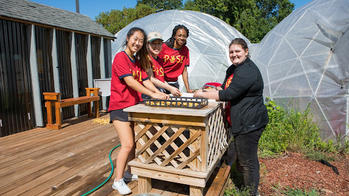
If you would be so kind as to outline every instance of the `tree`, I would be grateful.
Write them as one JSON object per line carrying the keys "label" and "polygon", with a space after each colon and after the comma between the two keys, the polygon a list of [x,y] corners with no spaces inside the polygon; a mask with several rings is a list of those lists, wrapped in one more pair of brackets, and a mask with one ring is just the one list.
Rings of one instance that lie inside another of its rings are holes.
{"label": "tree", "polygon": [[196,10],[215,16],[221,19],[229,24],[234,27],[251,41],[255,43],[260,41],[270,30],[284,18],[290,14],[294,8],[294,4],[290,3],[289,0],[246,0],[242,1],[238,0],[189,0],[184,4],[185,9]]}
{"label": "tree", "polygon": [[137,19],[141,18],[150,14],[155,13],[156,9],[153,8],[148,5],[140,4],[133,8],[123,8],[123,10],[112,10],[109,12],[101,12],[96,18],[96,22],[102,24],[105,29],[106,29],[113,34],[114,34],[123,28],[130,23]]}
{"label": "tree", "polygon": [[149,5],[149,6],[158,10],[166,10],[177,9],[181,9],[183,6],[182,0],[137,0],[137,5],[142,4]]}

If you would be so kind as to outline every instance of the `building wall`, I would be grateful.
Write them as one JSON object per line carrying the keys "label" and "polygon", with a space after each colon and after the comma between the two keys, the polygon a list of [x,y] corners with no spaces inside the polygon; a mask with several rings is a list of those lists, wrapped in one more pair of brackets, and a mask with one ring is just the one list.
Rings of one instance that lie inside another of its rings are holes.
{"label": "building wall", "polygon": [[[40,87],[40,92],[49,92],[54,92],[54,82],[52,66],[52,29],[41,27],[36,26],[35,29],[36,52],[38,74]],[[46,109],[45,110],[44,99],[43,94],[41,93],[41,109],[43,113],[43,120],[46,124],[47,120]]]}
{"label": "building wall", "polygon": [[33,128],[35,124],[34,118],[35,118],[33,109],[32,88],[31,84],[29,56],[28,25],[10,21],[0,20],[0,136],[5,136]]}
{"label": "building wall", "polygon": [[[109,57],[111,40],[95,36],[90,36],[86,34],[74,33],[67,31],[59,30],[48,27],[34,26],[33,34],[35,42],[34,52],[30,49],[32,36],[31,29],[32,25],[30,24],[5,20],[0,20],[0,137],[31,129],[38,125],[35,116],[33,98],[39,95],[41,102],[40,109],[42,116],[39,120],[46,125],[46,109],[44,106],[43,92],[53,92],[59,88],[62,99],[74,97],[74,95],[85,96],[85,87],[91,87],[88,78],[97,79],[101,78],[101,75],[108,77],[111,64]],[[40,95],[33,93],[32,82],[31,66],[37,67],[38,83],[40,91]],[[76,58],[76,75],[72,76],[72,45],[72,35],[74,35],[75,54]],[[63,119],[74,117],[74,106],[63,108],[62,113]],[[73,87],[73,78],[77,78],[78,82],[78,92],[74,92]],[[87,110],[86,106],[79,106],[79,115],[86,114]],[[101,40],[103,40],[105,54],[100,54]],[[104,57],[104,65],[100,64],[100,56]],[[30,51],[36,59],[33,61],[30,60]],[[101,74],[101,66],[105,66],[105,73]],[[88,63],[90,57],[92,64]],[[90,45],[90,53],[87,50]],[[53,44],[57,45],[55,50]],[[89,67],[92,72],[87,71]],[[88,40],[92,40],[89,45]],[[58,72],[57,77],[54,76]]]}

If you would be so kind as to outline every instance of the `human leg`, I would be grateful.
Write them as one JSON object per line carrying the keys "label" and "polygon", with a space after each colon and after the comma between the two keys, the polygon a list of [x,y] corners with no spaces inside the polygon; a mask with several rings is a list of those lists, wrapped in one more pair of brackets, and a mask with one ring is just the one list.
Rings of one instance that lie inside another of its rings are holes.
{"label": "human leg", "polygon": [[120,139],[121,147],[119,148],[121,148],[117,156],[116,165],[116,170],[115,168],[116,174],[116,178],[114,179],[118,180],[122,178],[126,167],[127,162],[133,158],[134,158],[134,147],[134,135],[132,127],[130,122],[123,122],[118,120],[114,120],[113,123],[114,126]]}
{"label": "human leg", "polygon": [[241,168],[241,172],[243,177],[243,181],[244,186],[250,189],[250,195],[256,195],[258,190],[259,180],[259,164],[257,152],[258,150],[258,143],[262,133],[265,127],[257,130],[246,134],[235,136],[235,145],[237,156],[239,167]]}
{"label": "human leg", "polygon": [[125,183],[123,177],[126,165],[130,158],[134,157],[134,135],[132,127],[130,122],[126,122],[118,120],[113,120],[113,124],[115,128],[120,139],[120,141],[121,145],[120,150],[117,156],[116,163],[115,174],[116,176],[112,187],[117,190],[118,190],[120,194],[127,194],[131,193],[131,191],[127,185]]}

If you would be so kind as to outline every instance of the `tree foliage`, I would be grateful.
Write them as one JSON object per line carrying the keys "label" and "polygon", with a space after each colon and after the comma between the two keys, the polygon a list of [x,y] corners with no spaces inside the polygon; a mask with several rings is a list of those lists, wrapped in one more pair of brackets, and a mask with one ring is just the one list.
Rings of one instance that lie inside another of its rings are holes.
{"label": "tree foliage", "polygon": [[207,0],[186,0],[183,6],[183,0],[137,0],[137,4],[136,8],[124,8],[122,11],[118,10],[112,10],[109,12],[102,12],[96,17],[96,21],[104,26],[109,31],[114,34],[133,21],[140,18],[153,13],[159,10],[182,9],[189,10],[200,11],[217,17],[234,27],[252,42],[255,43],[260,42],[265,35],[277,24],[291,13],[295,5],[288,0]]}
{"label": "tree foliage", "polygon": [[184,6],[185,9],[194,10],[200,11],[217,17],[234,27],[240,32],[247,37],[250,41],[255,43],[260,41],[270,30],[284,18],[290,14],[294,8],[294,4],[287,0],[246,0],[242,1],[238,0],[187,0]]}
{"label": "tree foliage", "polygon": [[106,28],[110,33],[114,34],[123,28],[130,23],[137,19],[141,18],[150,14],[155,13],[156,9],[144,4],[140,4],[133,8],[123,8],[123,10],[112,10],[109,12],[103,12],[99,14],[96,18],[96,22],[102,24],[104,28]]}
{"label": "tree foliage", "polygon": [[159,9],[166,10],[177,9],[181,9],[183,6],[182,0],[137,0],[137,5],[141,4],[145,4],[150,6],[159,10]]}

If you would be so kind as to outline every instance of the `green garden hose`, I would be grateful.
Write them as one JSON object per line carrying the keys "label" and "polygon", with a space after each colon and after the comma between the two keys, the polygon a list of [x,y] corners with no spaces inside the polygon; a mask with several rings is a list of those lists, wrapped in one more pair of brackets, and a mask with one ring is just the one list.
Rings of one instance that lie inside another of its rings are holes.
{"label": "green garden hose", "polygon": [[101,187],[112,177],[114,170],[113,161],[112,163],[111,155],[113,151],[117,148],[121,146],[121,144],[119,144],[113,148],[109,153],[109,159],[111,166],[111,170],[110,174],[106,180],[91,190],[81,195],[81,196],[85,196],[90,194],[92,193]]}

